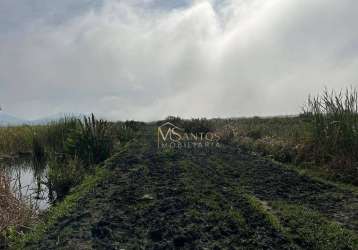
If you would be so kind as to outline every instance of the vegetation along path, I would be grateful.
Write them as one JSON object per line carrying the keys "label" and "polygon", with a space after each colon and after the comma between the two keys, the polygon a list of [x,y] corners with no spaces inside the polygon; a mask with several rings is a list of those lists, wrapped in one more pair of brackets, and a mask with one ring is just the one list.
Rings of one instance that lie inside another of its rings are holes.
{"label": "vegetation along path", "polygon": [[358,249],[358,192],[352,188],[344,187],[302,175],[286,167],[233,146],[225,145],[219,149],[190,151],[186,150],[174,151],[157,150],[155,142],[155,131],[148,128],[148,131],[124,147],[105,163],[105,167],[110,171],[110,175],[96,184],[94,188],[80,198],[75,207],[52,223],[40,239],[28,239],[23,246],[26,249]]}

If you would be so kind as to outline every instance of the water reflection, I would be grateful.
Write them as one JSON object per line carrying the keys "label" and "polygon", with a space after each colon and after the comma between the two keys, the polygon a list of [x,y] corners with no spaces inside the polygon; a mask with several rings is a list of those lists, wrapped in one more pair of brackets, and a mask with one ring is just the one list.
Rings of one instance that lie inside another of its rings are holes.
{"label": "water reflection", "polygon": [[13,192],[14,196],[20,200],[24,201],[36,211],[41,211],[47,209],[53,201],[53,197],[52,192],[49,188],[48,181],[48,169],[46,161],[34,161],[30,158],[13,158],[9,159],[0,161],[0,168],[1,172],[5,175],[5,179],[8,180],[8,184]]}

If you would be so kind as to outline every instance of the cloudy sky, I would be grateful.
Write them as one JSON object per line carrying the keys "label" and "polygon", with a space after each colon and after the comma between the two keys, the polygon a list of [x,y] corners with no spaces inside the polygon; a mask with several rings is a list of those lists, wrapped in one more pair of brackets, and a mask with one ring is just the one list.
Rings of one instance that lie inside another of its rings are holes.
{"label": "cloudy sky", "polygon": [[338,89],[350,86],[358,86],[358,1],[352,0],[146,0],[0,0],[0,103],[6,112],[27,119],[33,119],[62,112],[85,113],[92,112],[104,117],[118,120],[131,119],[150,120],[162,118],[168,115],[179,115],[185,117],[231,117],[261,115],[294,114],[298,112],[310,93],[315,94],[325,87]]}

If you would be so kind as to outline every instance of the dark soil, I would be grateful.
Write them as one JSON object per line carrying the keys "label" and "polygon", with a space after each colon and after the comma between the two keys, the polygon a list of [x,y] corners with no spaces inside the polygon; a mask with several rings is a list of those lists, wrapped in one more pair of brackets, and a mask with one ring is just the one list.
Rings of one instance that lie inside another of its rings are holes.
{"label": "dark soil", "polygon": [[150,131],[122,151],[113,156],[105,165],[113,172],[110,178],[97,184],[96,188],[79,202],[76,209],[50,227],[45,237],[39,242],[28,242],[26,249],[186,249],[305,249],[299,242],[294,243],[265,219],[264,215],[250,205],[244,194],[248,193],[269,204],[274,201],[282,201],[306,206],[323,214],[328,218],[338,222],[348,229],[358,231],[358,214],[357,209],[358,195],[351,191],[302,176],[277,164],[250,153],[243,151],[236,147],[224,146],[219,149],[192,151],[184,150],[172,152],[166,152],[156,149],[154,131]]}

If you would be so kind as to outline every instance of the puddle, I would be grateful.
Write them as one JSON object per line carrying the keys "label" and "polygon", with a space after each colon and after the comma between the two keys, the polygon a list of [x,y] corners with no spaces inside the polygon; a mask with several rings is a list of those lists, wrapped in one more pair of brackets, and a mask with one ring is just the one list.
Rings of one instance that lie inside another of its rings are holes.
{"label": "puddle", "polygon": [[2,179],[6,181],[6,185],[10,188],[13,193],[15,197],[24,201],[34,209],[37,211],[42,211],[47,209],[50,205],[52,200],[51,195],[47,186],[47,163],[34,164],[32,160],[28,159],[13,159],[9,160],[0,162],[0,174]]}

